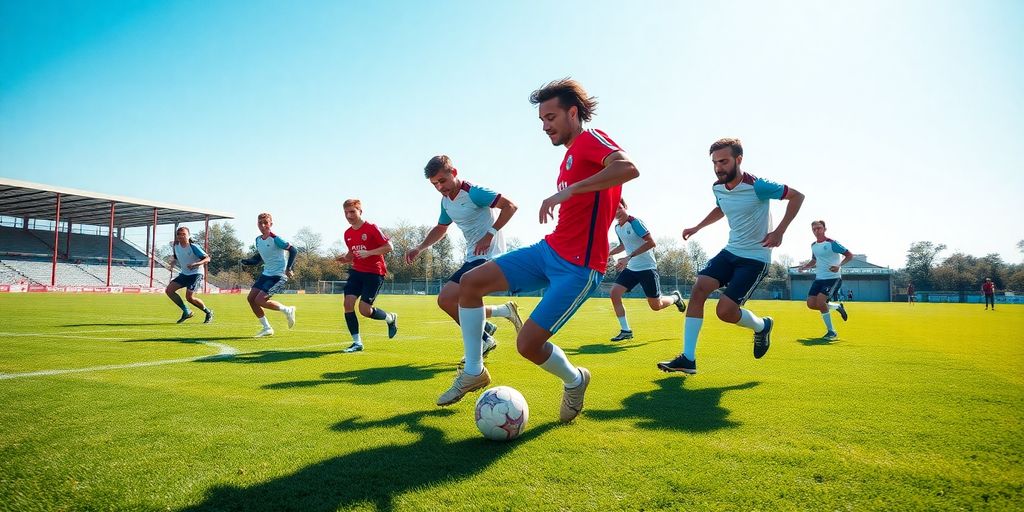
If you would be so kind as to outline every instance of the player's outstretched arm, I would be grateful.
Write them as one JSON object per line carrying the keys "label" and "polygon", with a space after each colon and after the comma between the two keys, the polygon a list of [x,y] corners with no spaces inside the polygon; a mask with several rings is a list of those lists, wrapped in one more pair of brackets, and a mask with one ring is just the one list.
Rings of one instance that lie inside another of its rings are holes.
{"label": "player's outstretched arm", "polygon": [[693,227],[684,229],[682,233],[682,238],[687,241],[690,236],[695,234],[700,230],[707,226],[716,222],[724,217],[724,213],[721,208],[716,206],[699,224]]}
{"label": "player's outstretched arm", "polygon": [[356,250],[356,256],[360,258],[365,258],[378,255],[384,255],[393,251],[395,249],[389,239],[386,244],[374,249],[370,250]]}
{"label": "player's outstretched arm", "polygon": [[410,249],[406,252],[405,259],[406,263],[410,263],[424,250],[440,240],[445,236],[448,226],[447,224],[438,224],[428,232],[423,241],[418,245]]}
{"label": "player's outstretched arm", "polygon": [[786,230],[797,214],[804,200],[805,196],[793,188],[789,188],[787,194],[781,199],[788,202],[785,214],[776,229],[766,235],[762,242],[762,246],[767,247],[780,247]]}
{"label": "player's outstretched arm", "polygon": [[244,258],[240,260],[241,264],[249,266],[253,266],[261,264],[263,261],[261,256],[258,252],[252,256],[248,258]]}
{"label": "player's outstretched arm", "polygon": [[627,182],[639,176],[639,171],[624,152],[617,151],[608,155],[603,162],[605,166],[602,170],[587,178],[577,182],[556,193],[543,201],[540,209],[539,216],[540,223],[543,224],[554,217],[554,207],[563,202],[573,195],[604,190]]}

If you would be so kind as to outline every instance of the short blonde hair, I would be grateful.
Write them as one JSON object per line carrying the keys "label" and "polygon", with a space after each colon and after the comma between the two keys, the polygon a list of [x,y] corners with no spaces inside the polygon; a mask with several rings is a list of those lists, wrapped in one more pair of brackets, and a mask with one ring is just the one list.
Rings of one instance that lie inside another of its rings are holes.
{"label": "short blonde hair", "polygon": [[343,208],[353,207],[357,209],[362,212],[361,200],[357,199],[353,198],[354,199],[349,199],[345,200],[343,204]]}
{"label": "short blonde hair", "polygon": [[272,215],[269,213],[265,212],[258,214],[258,221],[265,219],[270,222],[272,222]]}

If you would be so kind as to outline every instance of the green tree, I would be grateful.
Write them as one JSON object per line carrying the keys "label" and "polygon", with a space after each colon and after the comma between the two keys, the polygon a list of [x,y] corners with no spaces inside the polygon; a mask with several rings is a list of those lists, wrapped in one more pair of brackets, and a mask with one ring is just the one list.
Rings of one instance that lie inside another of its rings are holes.
{"label": "green tree", "polygon": [[[215,223],[209,225],[208,253],[211,258],[208,268],[209,274],[217,274],[225,270],[238,271],[239,259],[243,258],[242,243],[237,237],[233,226],[228,223]],[[205,231],[200,231],[195,238],[201,246],[206,235]]]}
{"label": "green tree", "polygon": [[964,293],[973,289],[975,283],[979,281],[976,270],[977,258],[957,251],[932,270],[932,284],[936,289],[943,290],[960,291],[962,301]]}
{"label": "green tree", "polygon": [[910,279],[918,290],[933,290],[932,272],[935,260],[938,254],[947,248],[945,244],[935,244],[929,241],[913,242],[907,253],[907,263],[905,269]]}
{"label": "green tree", "polygon": [[295,247],[302,253],[319,254],[322,247],[323,241],[322,235],[313,231],[312,229],[307,226],[301,228],[296,234],[294,238],[296,242]]}

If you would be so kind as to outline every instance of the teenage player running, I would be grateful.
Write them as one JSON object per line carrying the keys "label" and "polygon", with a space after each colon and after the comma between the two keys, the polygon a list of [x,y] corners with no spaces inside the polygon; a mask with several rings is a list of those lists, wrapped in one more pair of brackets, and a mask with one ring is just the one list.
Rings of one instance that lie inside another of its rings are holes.
{"label": "teenage player running", "polygon": [[[441,210],[438,222],[418,245],[408,250],[405,256],[406,262],[410,263],[423,251],[444,237],[448,228],[453,222],[460,228],[467,243],[467,250],[463,264],[449,279],[441,289],[437,299],[438,306],[458,324],[459,282],[464,274],[505,252],[505,245],[501,230],[518,209],[508,198],[489,189],[468,182],[460,178],[449,157],[445,155],[439,155],[430,159],[424,169],[424,175],[441,195]],[[501,306],[485,306],[485,317],[505,317],[511,322],[518,333],[523,325],[515,302],[510,301]],[[498,345],[493,336],[497,328],[495,324],[486,321],[483,338],[483,353],[484,357]],[[494,209],[500,213],[495,218]]]}
{"label": "teenage player running", "polygon": [[347,253],[338,257],[337,261],[352,264],[344,290],[344,304],[346,324],[354,342],[343,351],[349,353],[362,351],[363,347],[358,319],[355,313],[355,306],[358,298],[360,314],[371,319],[386,321],[389,340],[397,334],[397,314],[387,312],[373,306],[387,272],[387,268],[383,256],[393,250],[392,242],[373,224],[365,221],[362,217],[362,207],[360,199],[348,199],[343,204],[345,216],[351,227],[346,230],[343,238],[348,249]]}
{"label": "teenage player running", "polygon": [[263,264],[263,271],[254,283],[247,297],[248,303],[263,327],[254,337],[272,336],[274,331],[265,315],[264,309],[279,311],[285,315],[289,329],[294,327],[296,307],[288,307],[270,298],[281,290],[292,275],[292,269],[297,253],[297,249],[271,231],[273,220],[270,213],[259,213],[257,225],[261,233],[255,240],[257,252],[254,256],[241,260],[244,265],[254,265]]}
{"label": "teenage player running", "polygon": [[[744,150],[739,139],[726,138],[717,141],[709,148],[717,180],[713,187],[717,205],[698,225],[684,230],[682,234],[684,241],[707,226],[727,217],[730,230],[728,245],[700,271],[693,287],[684,325],[683,353],[670,361],[659,362],[657,366],[665,372],[696,373],[695,351],[704,315],[704,303],[710,293],[725,286],[717,305],[717,316],[723,321],[751,329],[754,333],[753,353],[755,358],[760,358],[768,351],[773,321],[771,317],[760,318],[748,309],[741,307],[767,273],[771,257],[771,249],[780,245],[786,230],[800,209],[805,196],[794,189],[755,177],[740,170]],[[788,201],[786,212],[778,227],[772,230],[769,203],[772,199]]]}
{"label": "teenage player running", "polygon": [[547,288],[541,300],[517,336],[517,349],[521,355],[563,381],[564,389],[559,417],[562,422],[572,421],[583,408],[584,396],[590,380],[589,370],[571,364],[563,351],[548,340],[567,322],[599,284],[608,259],[608,232],[621,196],[621,185],[640,174],[622,150],[603,132],[592,129],[584,130],[582,124],[591,119],[597,103],[577,81],[567,78],[552,82],[532,93],[530,102],[539,106],[539,115],[544,130],[554,145],[564,145],[566,149],[557,180],[558,192],[542,201],[538,219],[543,225],[553,218],[555,207],[559,208],[557,223],[552,233],[536,244],[507,253],[464,275],[460,283],[459,314],[465,352],[465,367],[458,372],[450,389],[439,397],[437,404],[442,406],[457,402],[468,392],[487,386],[490,382],[489,373],[483,365],[481,340],[485,319],[482,297],[504,290],[519,292]]}
{"label": "teenage player running", "polygon": [[193,317],[192,312],[177,293],[179,289],[186,288],[186,300],[204,312],[205,316],[204,323],[210,323],[214,316],[213,311],[206,307],[202,300],[194,295],[203,285],[203,266],[211,261],[210,257],[197,245],[191,242],[189,228],[183,226],[178,228],[175,233],[175,241],[173,245],[173,260],[179,266],[180,272],[167,286],[165,290],[166,295],[182,310],[182,314],[177,323],[181,323]]}
{"label": "teenage player running", "polygon": [[830,341],[839,338],[832,324],[831,310],[836,310],[845,322],[848,318],[848,314],[842,302],[835,302],[841,298],[837,293],[842,285],[841,272],[841,267],[853,259],[853,253],[837,242],[825,236],[826,226],[823,220],[812,221],[811,227],[816,240],[812,245],[812,257],[810,261],[800,267],[799,270],[808,270],[815,267],[815,280],[810,287],[806,303],[808,308],[820,312],[827,331],[823,338]]}
{"label": "teenage player running", "polygon": [[679,291],[674,291],[668,296],[661,295],[660,277],[657,271],[657,263],[652,250],[656,245],[654,239],[641,220],[628,214],[626,202],[622,200],[616,212],[614,229],[620,244],[610,251],[609,257],[623,252],[627,255],[616,262],[616,268],[620,273],[610,291],[610,297],[621,331],[610,340],[616,342],[633,338],[633,332],[627,320],[622,300],[623,295],[633,289],[637,284],[641,285],[651,310],[658,311],[672,305],[676,306],[681,313],[687,309]]}

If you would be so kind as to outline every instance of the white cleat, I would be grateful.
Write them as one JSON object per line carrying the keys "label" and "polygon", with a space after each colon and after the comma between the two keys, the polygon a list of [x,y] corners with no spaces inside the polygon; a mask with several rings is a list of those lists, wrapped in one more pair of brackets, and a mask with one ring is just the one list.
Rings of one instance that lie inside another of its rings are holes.
{"label": "white cleat", "polygon": [[282,311],[286,318],[288,327],[290,329],[294,327],[295,323],[295,319],[296,307],[292,306],[293,307],[285,307]]}
{"label": "white cleat", "polygon": [[519,333],[523,326],[523,322],[520,316],[518,309],[518,305],[514,301],[509,301],[505,304],[510,311],[510,315],[507,319],[512,323],[517,334]]}
{"label": "white cleat", "polygon": [[257,338],[270,336],[274,335],[274,331],[273,329],[268,327],[269,328],[264,328],[257,333],[254,337]]}

